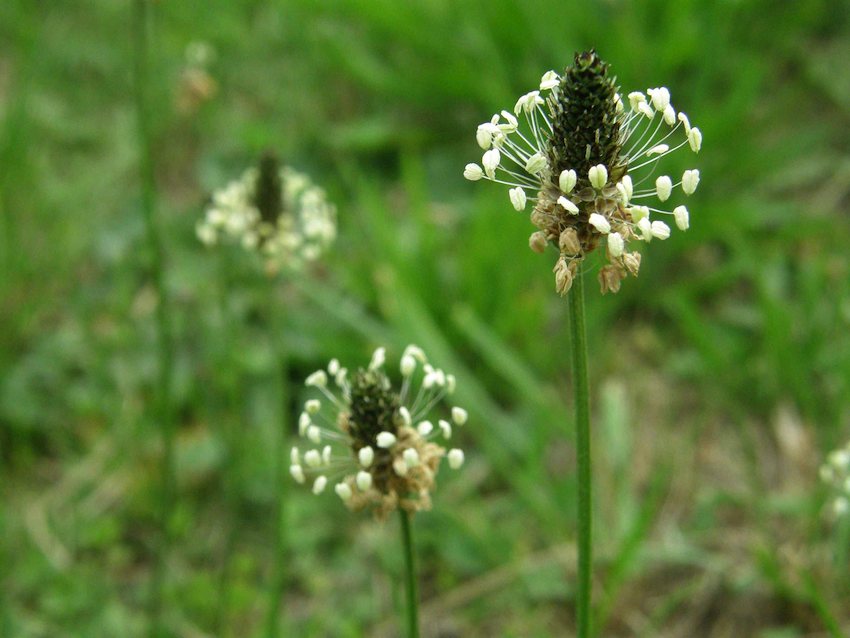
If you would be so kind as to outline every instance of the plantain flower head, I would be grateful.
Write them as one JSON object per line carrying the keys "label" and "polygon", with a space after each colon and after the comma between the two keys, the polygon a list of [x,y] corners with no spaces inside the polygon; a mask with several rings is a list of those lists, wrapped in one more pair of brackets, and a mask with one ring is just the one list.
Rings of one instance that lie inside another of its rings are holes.
{"label": "plantain flower head", "polygon": [[316,371],[307,378],[306,384],[323,397],[307,400],[299,419],[299,436],[304,439],[307,449],[292,447],[289,472],[297,483],[310,483],[313,492],[318,495],[331,488],[349,509],[357,511],[370,507],[381,520],[398,507],[411,513],[431,507],[431,494],[441,460],[445,455],[450,469],[458,469],[464,463],[464,452],[459,448],[447,449],[437,442],[450,440],[455,427],[463,426],[467,419],[466,409],[446,403],[456,387],[455,377],[430,364],[421,348],[411,344],[405,349],[398,366],[399,385],[393,384],[387,371],[385,348],[377,348],[368,366],[351,373],[334,358],[325,369]]}
{"label": "plantain flower head", "polygon": [[585,256],[604,245],[608,263],[601,268],[598,277],[602,292],[618,292],[622,279],[639,274],[640,253],[629,249],[632,241],[664,240],[670,236],[670,218],[681,231],[689,227],[688,207],[679,204],[668,210],[673,194],[693,195],[701,178],[697,169],[686,170],[681,177],[655,174],[663,157],[684,148],[698,154],[703,138],[698,127],[692,127],[687,116],[673,107],[668,89],[661,87],[628,93],[626,105],[605,64],[593,50],[575,55],[574,63],[560,75],[550,70],[542,76],[539,88],[519,97],[512,112],[503,110],[478,127],[475,138],[484,152],[481,164],[469,163],[463,174],[470,181],[485,179],[508,186],[509,201],[518,212],[531,209],[530,220],[538,229],[528,241],[534,252],[542,252],[548,243],[558,247],[559,254],[553,270],[558,294],[566,295]]}
{"label": "plantain flower head", "polygon": [[228,240],[240,243],[244,248],[261,256],[269,273],[275,273],[283,269],[297,269],[305,263],[316,260],[332,243],[336,235],[336,209],[327,199],[324,191],[312,183],[307,176],[287,166],[281,166],[274,154],[266,153],[261,158],[258,166],[250,168],[239,178],[213,194],[212,202],[204,217],[196,226],[196,233],[201,242],[209,246]]}

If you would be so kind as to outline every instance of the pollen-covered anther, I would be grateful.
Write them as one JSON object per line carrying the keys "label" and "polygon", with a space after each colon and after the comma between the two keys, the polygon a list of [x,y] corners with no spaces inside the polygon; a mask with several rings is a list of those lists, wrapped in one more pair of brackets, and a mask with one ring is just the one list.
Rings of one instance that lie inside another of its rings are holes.
{"label": "pollen-covered anther", "polygon": [[467,411],[463,408],[457,406],[453,406],[451,411],[452,419],[455,424],[459,426],[463,425],[467,422],[468,416]]}
{"label": "pollen-covered anther", "polygon": [[373,481],[372,476],[369,472],[363,471],[359,471],[356,475],[355,481],[357,486],[360,491],[365,491],[370,489]]}
{"label": "pollen-covered anther", "polygon": [[527,197],[524,189],[520,187],[518,187],[509,190],[509,195],[511,203],[515,210],[520,211],[524,211],[527,201]]}
{"label": "pollen-covered anther", "polygon": [[373,462],[375,454],[374,450],[371,446],[363,446],[358,452],[358,459],[359,463],[363,468],[367,468],[371,466]]}
{"label": "pollen-covered anther", "polygon": [[700,174],[698,169],[685,170],[682,177],[682,190],[686,195],[690,195],[695,192],[700,180]]}
{"label": "pollen-covered anther", "polygon": [[621,181],[616,184],[616,188],[621,197],[622,203],[627,206],[633,195],[633,185],[631,177],[628,175],[624,175],[621,180]]}
{"label": "pollen-covered anther", "polygon": [[465,456],[463,450],[456,448],[449,450],[447,457],[448,462],[451,469],[458,469],[464,464]]}
{"label": "pollen-covered anther", "polygon": [[415,358],[410,355],[404,355],[400,362],[400,371],[403,377],[408,378],[413,374],[416,368],[416,362]]}
{"label": "pollen-covered anther", "polygon": [[410,448],[404,450],[402,456],[408,468],[413,468],[419,465],[420,461],[419,455],[416,449]]}
{"label": "pollen-covered anther", "polygon": [[661,176],[656,179],[656,191],[658,199],[663,202],[667,200],[671,195],[673,186],[671,178],[668,176]]}
{"label": "pollen-covered anther", "polygon": [[389,432],[384,431],[379,433],[376,438],[376,442],[378,447],[386,449],[391,447],[395,444],[397,439],[395,435]]}
{"label": "pollen-covered anther", "polygon": [[571,215],[578,215],[579,211],[578,206],[564,196],[559,196],[556,203],[560,206]]}
{"label": "pollen-covered anther", "polygon": [[690,129],[688,136],[688,141],[691,148],[696,154],[700,151],[702,142],[702,135],[700,130],[697,126]]}
{"label": "pollen-covered anther", "polygon": [[525,168],[528,173],[532,174],[536,174],[546,169],[548,164],[546,156],[539,152],[533,155],[526,161]]}
{"label": "pollen-covered anther", "polygon": [[610,222],[602,215],[597,213],[593,213],[589,216],[588,223],[593,227],[599,232],[603,234],[607,234],[611,231],[611,227]]}
{"label": "pollen-covered anther", "polygon": [[477,181],[482,179],[484,175],[484,171],[482,169],[478,164],[474,163],[469,163],[465,166],[463,175],[467,180],[472,181]]}
{"label": "pollen-covered anther", "polygon": [[322,370],[317,370],[317,371],[308,376],[305,382],[305,386],[326,387],[327,383],[327,374]]}
{"label": "pollen-covered anther", "polygon": [[563,170],[559,176],[559,187],[562,193],[569,194],[575,186],[577,182],[577,176],[575,170],[570,169],[568,170]]}
{"label": "pollen-covered anther", "polygon": [[344,501],[348,501],[352,497],[353,493],[351,487],[346,483],[339,483],[335,485],[334,489],[337,495]]}
{"label": "pollen-covered anther", "polygon": [[671,233],[669,226],[665,223],[661,221],[652,221],[651,224],[651,232],[654,237],[663,240],[668,239]]}
{"label": "pollen-covered anther", "polygon": [[498,149],[492,149],[485,152],[482,158],[482,162],[485,174],[491,179],[495,179],[495,169],[500,165],[501,156]]}
{"label": "pollen-covered anther", "polygon": [[591,184],[595,189],[600,190],[604,187],[608,179],[608,171],[605,165],[599,164],[590,168],[588,172],[588,177]]}
{"label": "pollen-covered anther", "polygon": [[294,480],[300,484],[304,483],[306,479],[305,474],[301,465],[297,464],[292,464],[289,469],[290,473]]}
{"label": "pollen-covered anther", "polygon": [[550,90],[556,88],[560,84],[561,78],[554,70],[550,70],[545,73],[542,77],[540,83],[540,91]]}
{"label": "pollen-covered anther", "polygon": [[323,475],[319,475],[315,480],[313,484],[312,491],[316,496],[322,493],[327,485],[327,478]]}
{"label": "pollen-covered anther", "polygon": [[681,205],[674,208],[673,213],[675,222],[677,227],[681,230],[687,230],[689,227],[689,214],[688,210],[685,206]]}
{"label": "pollen-covered anther", "polygon": [[618,231],[608,235],[608,252],[611,258],[619,258],[623,253],[625,244],[623,238]]}

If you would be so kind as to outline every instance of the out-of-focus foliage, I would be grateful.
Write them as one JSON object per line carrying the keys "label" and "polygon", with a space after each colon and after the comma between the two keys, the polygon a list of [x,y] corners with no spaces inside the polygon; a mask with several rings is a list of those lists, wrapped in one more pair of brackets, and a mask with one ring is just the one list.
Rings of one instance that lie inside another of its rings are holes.
{"label": "out-of-focus foliage", "polygon": [[[691,230],[648,246],[640,275],[615,296],[590,295],[588,313],[595,428],[599,627],[604,636],[796,636],[850,632],[847,572],[832,559],[848,535],[824,518],[816,470],[827,452],[850,438],[850,217],[849,6],[833,1],[532,2],[191,0],[154,2],[154,143],[175,342],[180,497],[169,574],[169,624],[176,635],[250,635],[261,630],[271,569],[274,431],[295,418],[305,375],[334,356],[354,365],[383,343],[396,351],[416,341],[457,378],[471,420],[461,434],[468,461],[462,474],[442,476],[434,511],[416,518],[427,635],[560,636],[571,623],[573,484],[565,303],[552,291],[549,261],[527,250],[528,220],[512,210],[503,189],[463,181],[462,166],[478,157],[474,128],[584,48],[597,47],[627,90],[665,85],[704,135],[700,188],[690,201]],[[150,407],[156,374],[153,290],[140,212],[128,2],[0,2],[0,401],[2,629],[14,636],[143,634],[158,490],[159,434]],[[400,563],[395,526],[345,514],[332,495],[319,499],[286,483],[291,494],[286,598],[282,607],[293,636],[391,635]],[[333,253],[310,275],[266,281],[239,251],[208,251],[193,236],[207,196],[270,147],[326,188],[338,206],[340,236]],[[206,42],[214,53],[200,74],[190,72],[184,51],[193,42]],[[294,401],[280,406],[279,384],[288,383]],[[275,352],[289,353],[285,380]]]}

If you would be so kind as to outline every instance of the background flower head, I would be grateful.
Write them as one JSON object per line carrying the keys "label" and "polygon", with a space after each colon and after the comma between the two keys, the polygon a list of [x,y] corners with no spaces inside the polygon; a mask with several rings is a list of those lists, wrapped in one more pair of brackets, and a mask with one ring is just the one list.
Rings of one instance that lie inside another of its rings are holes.
{"label": "background flower head", "polygon": [[199,238],[205,245],[214,245],[226,239],[238,242],[247,250],[258,253],[263,259],[268,271],[273,273],[285,268],[298,268],[306,262],[315,261],[336,238],[336,207],[327,200],[324,190],[312,183],[307,176],[287,166],[281,166],[274,154],[266,153],[261,157],[258,167],[249,168],[239,180],[234,181],[213,194],[212,203],[195,229]]}

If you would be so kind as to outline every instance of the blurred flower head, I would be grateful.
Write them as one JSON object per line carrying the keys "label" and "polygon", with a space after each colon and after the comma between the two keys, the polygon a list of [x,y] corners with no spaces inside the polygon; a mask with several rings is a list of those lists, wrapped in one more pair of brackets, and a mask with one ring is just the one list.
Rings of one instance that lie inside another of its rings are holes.
{"label": "blurred flower head", "polygon": [[248,169],[239,180],[234,181],[213,194],[212,203],[196,228],[197,236],[204,244],[211,246],[227,240],[238,242],[247,250],[258,253],[263,258],[268,273],[275,273],[283,269],[297,269],[305,263],[316,260],[334,240],[336,235],[336,210],[334,205],[328,202],[324,191],[312,183],[308,177],[287,166],[281,167],[274,155],[266,154],[260,160],[259,167]]}
{"label": "blurred flower head", "polygon": [[381,520],[398,507],[411,513],[430,508],[435,479],[441,460],[445,455],[451,469],[458,469],[464,462],[464,452],[457,447],[448,451],[435,441],[451,439],[454,426],[461,426],[467,421],[467,413],[462,407],[445,405],[442,415],[438,411],[455,389],[455,377],[430,365],[421,348],[411,345],[406,348],[399,364],[400,388],[394,385],[385,369],[385,348],[377,348],[368,366],[351,373],[334,358],[325,369],[316,371],[307,378],[306,385],[315,389],[322,397],[307,400],[299,420],[299,434],[311,447],[305,450],[294,446],[291,451],[290,474],[297,483],[309,482],[314,493],[318,495],[330,488],[353,511],[371,507]]}
{"label": "blurred flower head", "polygon": [[557,293],[566,295],[584,257],[604,242],[608,264],[601,269],[598,276],[602,292],[617,292],[624,277],[639,274],[640,253],[628,250],[632,240],[668,239],[671,227],[662,218],[670,218],[681,231],[689,228],[689,212],[683,204],[667,211],[667,203],[677,188],[686,196],[695,192],[700,178],[698,169],[686,170],[681,178],[662,175],[652,181],[660,159],[684,147],[698,153],[703,139],[699,128],[692,127],[686,114],[674,110],[668,89],[661,87],[627,94],[628,108],[608,72],[608,66],[592,51],[575,55],[574,63],[561,75],[549,70],[542,76],[539,88],[520,97],[511,113],[505,109],[477,128],[476,140],[484,152],[481,164],[471,163],[465,167],[464,176],[471,181],[485,179],[508,186],[509,201],[518,212],[531,207],[531,221],[538,229],[528,240],[533,251],[542,252],[549,243],[557,247],[560,253],[553,269]]}
{"label": "blurred flower head", "polygon": [[195,115],[202,106],[214,98],[218,91],[218,83],[208,69],[216,59],[215,49],[210,43],[202,41],[192,41],[186,47],[184,56],[185,62],[180,74],[176,94],[176,104],[178,111],[185,115]]}
{"label": "blurred flower head", "polygon": [[819,468],[820,479],[832,489],[831,506],[832,515],[837,518],[850,514],[850,442],[843,447],[830,452],[825,463]]}

